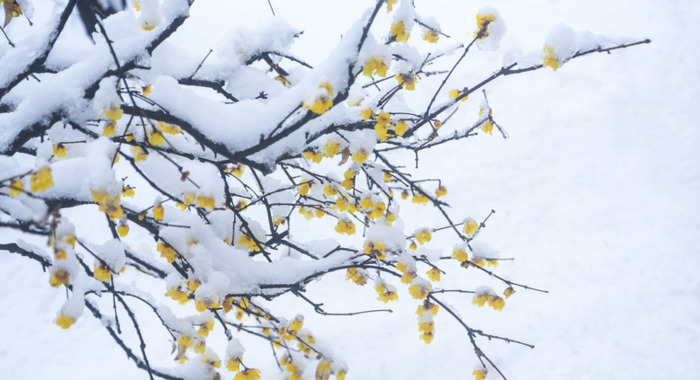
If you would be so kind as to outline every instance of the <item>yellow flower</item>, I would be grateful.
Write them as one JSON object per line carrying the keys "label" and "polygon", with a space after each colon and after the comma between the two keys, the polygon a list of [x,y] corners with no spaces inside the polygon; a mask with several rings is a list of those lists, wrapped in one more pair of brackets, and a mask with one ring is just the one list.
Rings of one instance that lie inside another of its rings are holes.
{"label": "yellow flower", "polygon": [[420,339],[424,341],[427,344],[431,343],[433,339],[434,335],[432,332],[427,332],[420,335]]}
{"label": "yellow flower", "polygon": [[[336,374],[336,380],[345,380],[345,379],[347,372],[346,370],[339,370]],[[391,1],[397,1],[395,0],[388,0],[388,2]]]}
{"label": "yellow flower", "polygon": [[418,278],[413,281],[413,282],[409,287],[409,292],[413,298],[418,299],[425,299],[428,295],[432,289],[432,287],[429,282],[424,282],[426,281]]}
{"label": "yellow flower", "polygon": [[258,369],[250,368],[243,371],[238,372],[234,378],[234,380],[256,380],[260,379],[260,370]]}
{"label": "yellow flower", "polygon": [[496,297],[491,297],[489,302],[490,306],[496,310],[501,311],[505,305],[505,301],[502,297],[494,296]]}
{"label": "yellow flower", "polygon": [[407,90],[412,91],[415,89],[415,85],[417,81],[417,76],[414,75],[409,73],[400,73],[395,76],[395,78],[399,83],[399,84]]}
{"label": "yellow flower", "polygon": [[214,326],[214,321],[213,319],[209,319],[203,324],[202,324],[198,330],[198,334],[199,334],[203,336],[208,337],[210,331],[213,330]]}
{"label": "yellow flower", "polygon": [[491,14],[481,15],[483,14],[477,14],[476,18],[477,22],[478,30],[473,34],[477,40],[480,40],[490,35],[488,31],[487,32],[488,25],[496,20],[495,16]]}
{"label": "yellow flower", "polygon": [[368,152],[364,150],[359,150],[352,154],[352,160],[357,163],[360,164],[367,160],[369,156]]}
{"label": "yellow flower", "polygon": [[487,374],[488,373],[484,370],[474,370],[473,373],[474,377],[475,375],[475,380],[484,380]]}
{"label": "yellow flower", "polygon": [[239,178],[242,176],[245,166],[242,164],[238,163],[231,169],[231,173],[235,176]]}
{"label": "yellow flower", "polygon": [[196,204],[200,207],[206,209],[213,210],[215,207],[215,201],[213,197],[208,196],[198,195],[196,200]]}
{"label": "yellow flower", "polygon": [[479,224],[473,219],[469,218],[465,223],[463,231],[467,234],[468,237],[472,237],[478,230],[479,228]]}
{"label": "yellow flower", "polygon": [[75,321],[72,316],[65,314],[61,313],[57,319],[56,320],[56,324],[63,329],[68,329]]}
{"label": "yellow flower", "polygon": [[160,128],[161,132],[174,135],[178,134],[182,131],[176,126],[165,122],[159,121],[158,120],[158,124]]}
{"label": "yellow flower", "polygon": [[349,235],[350,235],[354,234],[356,230],[355,227],[354,223],[348,219],[341,219],[343,220],[339,220],[335,228],[335,230],[339,233],[345,233]]}
{"label": "yellow flower", "polygon": [[152,89],[152,85],[150,84],[146,84],[146,85],[142,87],[142,95],[145,96],[149,95],[151,93]]}
{"label": "yellow flower", "polygon": [[132,197],[134,196],[135,192],[134,188],[128,185],[124,187],[123,186],[122,193],[123,196]]}
{"label": "yellow flower", "polygon": [[429,279],[434,282],[440,281],[441,277],[441,273],[439,269],[435,268],[433,268],[426,272],[426,275],[427,273]]}
{"label": "yellow flower", "polygon": [[427,242],[431,241],[431,232],[426,229],[424,229],[416,233],[416,240],[422,245]]}
{"label": "yellow flower", "polygon": [[487,266],[489,266],[494,267],[494,268],[498,266],[498,261],[493,259],[487,259],[486,262]]}
{"label": "yellow flower", "polygon": [[165,257],[168,262],[168,263],[172,263],[176,260],[177,254],[175,250],[164,242],[159,242],[157,246],[157,251],[161,253],[161,257]]}
{"label": "yellow flower", "polygon": [[150,31],[154,29],[156,25],[156,24],[151,23],[146,21],[143,22],[142,22],[140,26],[143,30],[148,31]]}
{"label": "yellow flower", "polygon": [[60,249],[56,251],[55,252],[55,256],[56,260],[65,260],[67,257],[67,252],[64,250]]}
{"label": "yellow flower", "polygon": [[546,46],[545,45],[544,52],[543,63],[543,67],[550,67],[555,71],[559,68],[560,64],[560,62],[556,56],[556,55],[553,48]]}
{"label": "yellow flower", "polygon": [[17,179],[12,180],[10,184],[9,194],[12,198],[13,197],[20,194],[24,192],[24,186],[21,180],[17,178]]}
{"label": "yellow flower", "polygon": [[337,188],[333,185],[329,183],[325,185],[323,189],[325,195],[329,197],[332,196],[339,194]]}
{"label": "yellow flower", "polygon": [[60,158],[65,158],[66,156],[66,148],[64,144],[60,143],[58,144],[53,146],[53,155]]}
{"label": "yellow flower", "polygon": [[183,200],[186,205],[190,205],[194,203],[196,198],[196,195],[193,193],[185,193],[183,197]]}
{"label": "yellow flower", "polygon": [[384,183],[385,182],[391,182],[392,178],[391,172],[387,171],[384,171],[383,176]]}
{"label": "yellow flower", "polygon": [[464,249],[459,248],[455,248],[452,253],[452,257],[461,263],[468,261],[468,255]]}
{"label": "yellow flower", "polygon": [[133,146],[132,149],[132,153],[134,157],[135,162],[137,162],[147,159],[148,155],[148,152],[143,148],[139,146]]}
{"label": "yellow flower", "polygon": [[389,288],[383,284],[379,284],[376,288],[377,293],[379,294],[378,299],[379,300],[385,303],[387,303],[390,301],[394,301],[398,300],[398,295],[393,287]]}
{"label": "yellow flower", "polygon": [[303,103],[303,107],[308,109],[317,114],[323,114],[333,106],[333,102],[332,98],[333,94],[333,90],[332,85],[328,82],[324,82],[319,85],[319,89],[320,88],[326,89],[328,95],[323,95],[315,99],[311,105],[305,102]]}
{"label": "yellow flower", "polygon": [[360,116],[362,116],[365,121],[368,121],[371,117],[375,116],[371,108],[366,108],[360,112]]}
{"label": "yellow flower", "polygon": [[101,282],[105,282],[109,280],[110,279],[112,274],[110,268],[101,264],[97,266],[94,269],[93,273],[96,279]]}
{"label": "yellow flower", "polygon": [[[368,77],[373,75],[375,73],[381,77],[385,77],[387,72],[388,67],[384,62],[383,57],[371,57],[365,64],[363,68],[363,74]],[[369,117],[365,117],[366,121]]]}
{"label": "yellow flower", "polygon": [[43,167],[34,173],[30,178],[30,192],[43,192],[53,187],[52,172],[49,167]]}
{"label": "yellow flower", "polygon": [[150,133],[148,137],[148,140],[151,145],[158,146],[163,144],[164,143],[164,139],[163,134],[159,131],[155,130]]}
{"label": "yellow flower", "polygon": [[405,43],[410,37],[410,31],[406,29],[405,25],[403,21],[398,21],[391,26],[390,32],[394,36],[396,41]]}
{"label": "yellow flower", "polygon": [[469,261],[475,265],[481,267],[485,266],[484,265],[484,259],[480,258],[473,258]]}
{"label": "yellow flower", "polygon": [[431,43],[435,43],[437,42],[439,38],[439,33],[436,31],[427,29],[429,30],[424,30],[423,39],[426,41]]}
{"label": "yellow flower", "polygon": [[439,197],[443,196],[447,194],[447,190],[446,187],[442,186],[440,186],[436,189],[435,193],[437,197]]}
{"label": "yellow flower", "polygon": [[49,283],[52,287],[57,288],[61,285],[70,286],[70,279],[69,275],[66,271],[62,269],[57,269],[59,270],[52,271],[49,279]]}
{"label": "yellow flower", "polygon": [[419,332],[428,333],[432,333],[434,330],[434,322],[432,321],[428,321],[430,322],[419,322],[418,327]]}
{"label": "yellow flower", "polygon": [[395,134],[398,136],[403,136],[407,130],[407,124],[405,121],[401,120],[402,121],[397,122],[395,128]]}
{"label": "yellow flower", "polygon": [[157,205],[152,208],[153,216],[154,221],[159,221],[163,220],[164,216],[164,208],[161,203]]}
{"label": "yellow flower", "polygon": [[298,193],[303,196],[306,196],[308,193],[312,185],[312,183],[304,179],[302,179],[302,182],[297,189]]}
{"label": "yellow flower", "polygon": [[323,155],[326,157],[332,158],[333,157],[340,152],[340,146],[337,142],[330,140],[324,144],[323,149]]}
{"label": "yellow flower", "polygon": [[[459,97],[463,94],[463,92],[456,89],[453,89],[449,91],[449,97],[455,99]],[[462,101],[462,102],[467,100],[468,99],[468,95],[463,98],[459,100]]]}
{"label": "yellow flower", "polygon": [[357,268],[348,268],[348,269],[346,273],[346,279],[352,281],[357,284],[362,286],[366,284],[367,282],[367,278],[360,272],[358,272]]}
{"label": "yellow flower", "polygon": [[412,199],[412,203],[427,205],[429,198],[421,193],[415,193],[415,194]]}
{"label": "yellow flower", "polygon": [[171,289],[168,289],[166,293],[165,292],[165,296],[169,297],[176,301],[178,301],[180,305],[183,305],[190,301],[188,294],[188,293],[175,288]]}
{"label": "yellow flower", "polygon": [[392,11],[393,7],[397,0],[386,0],[387,6],[387,12],[388,12]]}
{"label": "yellow flower", "polygon": [[353,188],[354,183],[353,179],[349,178],[351,179],[346,179],[341,182],[341,185],[347,190],[349,190]]}
{"label": "yellow flower", "polygon": [[493,123],[490,121],[492,120],[487,120],[480,129],[486,133],[490,133],[488,134],[492,135],[493,127]]}
{"label": "yellow flower", "polygon": [[436,304],[428,304],[426,307],[427,299],[423,304],[419,305],[419,306],[416,313],[419,317],[422,317],[424,313],[430,311],[433,315],[437,315],[438,309],[439,311],[439,306]]}
{"label": "yellow flower", "polygon": [[232,372],[236,372],[240,370],[240,367],[241,363],[240,358],[235,358],[237,359],[229,359],[226,363],[226,368],[230,371]]}
{"label": "yellow flower", "polygon": [[510,286],[509,287],[505,289],[503,293],[506,298],[508,298],[515,293],[514,287]]}
{"label": "yellow flower", "polygon": [[480,307],[484,306],[484,304],[488,301],[489,297],[487,294],[478,294],[473,297],[472,303]]}
{"label": "yellow flower", "polygon": [[119,105],[113,105],[108,109],[104,112],[104,116],[108,119],[114,120],[115,121],[121,119],[123,112]]}

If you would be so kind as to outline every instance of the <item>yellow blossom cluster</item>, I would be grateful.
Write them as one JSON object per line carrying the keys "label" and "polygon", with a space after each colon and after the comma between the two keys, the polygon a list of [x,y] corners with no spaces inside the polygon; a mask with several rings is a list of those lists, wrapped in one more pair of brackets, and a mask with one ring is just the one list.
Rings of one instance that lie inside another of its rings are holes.
{"label": "yellow blossom cluster", "polygon": [[[451,89],[448,94],[449,98],[456,99],[463,95],[464,92],[456,89]],[[468,98],[468,96],[464,96],[466,97],[460,99],[462,102],[467,100]]]}
{"label": "yellow blossom cluster", "polygon": [[410,37],[410,31],[405,25],[403,21],[399,21],[391,25],[390,33],[395,37],[396,42],[401,42],[406,43]]}
{"label": "yellow blossom cluster", "polygon": [[34,193],[39,192],[44,192],[54,186],[52,176],[52,172],[50,167],[43,167],[36,171],[30,178],[30,191]]}
{"label": "yellow blossom cluster", "polygon": [[181,290],[181,287],[177,286],[179,287],[174,287],[167,290],[165,294],[165,296],[169,297],[174,300],[177,301],[181,305],[183,305],[190,301],[189,294],[188,292]]}
{"label": "yellow blossom cluster", "polygon": [[418,78],[416,75],[409,73],[400,73],[395,76],[395,78],[399,83],[400,85],[406,89],[406,90],[411,91],[415,90],[415,85],[417,82]]}
{"label": "yellow blossom cluster", "polygon": [[238,246],[243,249],[245,249],[251,252],[259,252],[261,248],[253,237],[246,233],[240,233],[238,241]]}
{"label": "yellow blossom cluster", "polygon": [[479,229],[479,224],[474,219],[470,218],[469,218],[464,222],[464,226],[463,230],[465,234],[467,234],[468,237],[472,237]]}
{"label": "yellow blossom cluster", "polygon": [[138,146],[133,146],[131,150],[133,155],[134,155],[134,161],[137,162],[142,161],[147,159],[148,155],[148,151],[143,148],[142,147],[137,145]]}
{"label": "yellow blossom cluster", "polygon": [[543,67],[551,67],[555,72],[560,66],[560,61],[555,53],[553,47],[545,46],[544,50],[543,63]]}
{"label": "yellow blossom cluster", "polygon": [[403,262],[398,262],[396,265],[396,269],[402,273],[401,282],[407,284],[411,283],[416,276],[416,272],[415,265],[408,265]]}
{"label": "yellow blossom cluster", "polygon": [[384,62],[384,57],[375,56],[367,60],[363,68],[363,74],[368,77],[376,74],[381,77],[385,77],[387,73],[388,66]]}
{"label": "yellow blossom cluster", "polygon": [[386,206],[382,201],[374,202],[370,197],[366,197],[361,200],[360,205],[367,213],[367,217],[374,220],[379,218],[385,215],[386,210]]}
{"label": "yellow blossom cluster", "polygon": [[425,299],[432,290],[432,286],[430,282],[421,279],[416,277],[413,281],[409,287],[409,292],[413,298],[418,299]]}
{"label": "yellow blossom cluster", "polygon": [[[416,192],[412,198],[412,203],[427,205],[429,199],[427,196],[420,192]],[[402,196],[403,198],[403,193]]]}
{"label": "yellow blossom cluster", "polygon": [[415,235],[416,240],[422,245],[425,243],[429,242],[431,239],[431,234],[429,230],[427,229],[421,229],[423,230],[418,231]]}
{"label": "yellow blossom cluster", "polygon": [[488,25],[492,22],[496,21],[495,15],[491,14],[477,14],[476,17],[478,30],[474,32],[474,37],[478,40],[484,39],[485,37],[489,36]]}
{"label": "yellow blossom cluster", "polygon": [[425,29],[423,35],[423,39],[428,42],[432,43],[436,43],[437,42],[439,38],[439,34],[437,31],[429,29]]}
{"label": "yellow blossom cluster", "polygon": [[315,163],[320,163],[322,160],[324,156],[325,155],[321,152],[316,151],[312,150],[308,150],[303,152],[303,157],[308,160],[312,161]]}
{"label": "yellow blossom cluster", "polygon": [[396,290],[393,286],[386,284],[381,284],[381,283],[376,286],[376,291],[379,295],[377,299],[387,304],[390,301],[394,301],[398,300],[398,293],[397,295]]}
{"label": "yellow blossom cluster", "polygon": [[367,282],[367,278],[362,271],[357,269],[357,268],[352,267],[354,268],[348,268],[346,274],[346,279],[352,281],[356,284],[362,286],[366,284]]}
{"label": "yellow blossom cluster", "polygon": [[60,143],[53,145],[53,155],[59,158],[65,158],[66,156],[66,147],[63,143]]}
{"label": "yellow blossom cluster", "polygon": [[195,306],[197,311],[202,312],[208,309],[215,309],[221,307],[221,304],[218,296],[214,295],[208,296],[195,296]]}
{"label": "yellow blossom cluster", "polygon": [[55,269],[51,271],[50,277],[49,279],[49,283],[52,287],[57,288],[63,285],[67,287],[70,285],[70,276],[68,272],[63,269]]}
{"label": "yellow blossom cluster", "polygon": [[322,114],[329,110],[333,105],[333,89],[332,85],[328,82],[324,82],[319,85],[319,89],[326,89],[325,93],[315,98],[310,104],[306,102],[303,103],[303,107],[312,111],[317,114]]}
{"label": "yellow blossom cluster", "polygon": [[161,257],[165,257],[168,262],[169,263],[173,263],[177,257],[178,255],[174,249],[169,245],[162,241],[157,244],[157,251],[161,253]]}
{"label": "yellow blossom cluster", "polygon": [[112,272],[110,268],[106,265],[103,263],[99,263],[101,264],[96,265],[93,271],[93,273],[96,279],[101,282],[105,282],[109,280],[112,276]]}
{"label": "yellow blossom cluster", "polygon": [[487,372],[485,369],[478,369],[473,371],[472,375],[475,376],[475,380],[483,380],[486,378]]}
{"label": "yellow blossom cluster", "polygon": [[367,240],[364,244],[363,248],[365,254],[371,255],[375,255],[378,260],[383,260],[386,256],[385,257],[386,250],[386,246],[384,242],[378,241],[371,241]]}
{"label": "yellow blossom cluster", "polygon": [[93,190],[92,193],[93,201],[99,205],[99,211],[104,212],[107,214],[110,220],[116,220],[121,218],[123,214],[123,209],[121,208],[120,201],[121,193],[119,192],[115,195],[110,194],[107,190]]}
{"label": "yellow blossom cluster", "polygon": [[225,173],[229,173],[239,178],[242,177],[245,167],[243,164],[238,163],[236,164],[226,165],[223,170]]}
{"label": "yellow blossom cluster", "polygon": [[337,224],[335,228],[335,230],[339,233],[344,233],[350,235],[354,234],[356,230],[355,224],[350,220],[348,219],[340,219]]}
{"label": "yellow blossom cluster", "polygon": [[21,179],[17,178],[13,179],[10,183],[9,194],[12,198],[24,192],[24,185],[21,180]]}
{"label": "yellow blossom cluster", "polygon": [[215,207],[215,200],[213,196],[207,195],[198,195],[196,199],[196,205],[201,208],[209,210],[213,210]]}
{"label": "yellow blossom cluster", "polygon": [[57,317],[56,322],[56,324],[63,329],[67,329],[75,323],[75,319],[70,315],[62,313]]}
{"label": "yellow blossom cluster", "polygon": [[484,304],[487,304],[496,310],[502,310],[505,305],[505,300],[490,290],[489,292],[479,292],[475,294],[473,298],[472,303],[480,307],[484,306]]}

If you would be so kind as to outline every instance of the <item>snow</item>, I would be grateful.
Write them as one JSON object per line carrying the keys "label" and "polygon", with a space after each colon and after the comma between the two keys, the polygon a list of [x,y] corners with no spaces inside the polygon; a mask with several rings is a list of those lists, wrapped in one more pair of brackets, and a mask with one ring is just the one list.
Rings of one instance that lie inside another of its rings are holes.
{"label": "snow", "polygon": [[[551,27],[559,22],[612,37],[651,37],[653,44],[572,60],[555,73],[550,70],[503,78],[487,88],[494,118],[509,131],[509,140],[483,134],[421,156],[421,167],[428,176],[441,178],[450,191],[445,200],[463,215],[486,215],[491,208],[497,211],[472,245],[476,253],[484,240],[493,244],[503,257],[516,257],[514,262],[501,261],[499,266],[509,278],[551,291],[544,295],[518,288],[502,312],[471,306],[471,297],[455,295],[445,299],[476,328],[536,344],[535,350],[501,342],[485,343],[485,349],[510,378],[687,378],[700,371],[696,359],[700,335],[700,283],[694,271],[698,266],[698,193],[700,189],[697,148],[700,138],[693,126],[699,114],[691,102],[697,97],[699,76],[693,44],[698,33],[698,8],[689,2],[668,3],[588,1],[499,3],[499,9],[509,24],[499,50],[468,57],[476,61],[452,78],[457,89],[502,66],[503,52],[511,48],[540,52]],[[11,311],[0,316],[0,376],[18,379],[45,377],[87,379],[99,373],[102,378],[144,377],[112,342],[100,324],[87,313],[67,332],[56,327],[53,320],[65,299],[64,292],[48,287],[39,266],[19,256],[0,252],[0,278],[15,290],[0,297],[0,308]],[[417,339],[415,305],[402,284],[396,284],[401,300],[389,304],[395,313],[377,313],[346,317],[322,317],[293,295],[268,305],[291,316],[304,313],[306,326],[348,364],[349,378],[461,378],[476,362],[463,330],[442,311],[435,317],[436,339],[428,346]],[[277,13],[296,28],[306,27],[297,55],[322,63],[326,50],[318,46],[334,46],[338,37],[360,14],[357,4],[344,4],[332,9],[317,1],[304,2],[304,7],[325,12],[306,12],[295,2],[272,2]],[[307,285],[309,297],[331,312],[383,308],[370,284],[362,288],[348,283],[339,272],[320,282]],[[230,22],[229,18],[269,14],[266,2],[224,12],[220,4],[195,4],[191,28],[202,27],[202,33]],[[445,33],[471,37],[476,7],[436,1],[430,8]],[[302,271],[312,272],[347,258],[333,254],[331,260],[313,265],[290,259],[264,271],[265,281],[283,282]],[[440,287],[459,287],[462,273],[470,283],[484,283],[499,294],[503,284],[480,274],[476,268],[462,269],[449,260],[443,269],[460,275],[444,276]],[[223,236],[197,235],[215,260],[242,252],[223,243]],[[406,232],[432,223],[432,216],[409,204],[402,209]],[[52,169],[87,173],[91,163],[80,155],[50,164]],[[475,96],[455,116],[451,123],[468,126],[475,122],[479,97]],[[147,345],[153,359],[169,366],[169,344],[165,340]],[[78,198],[89,197],[88,177],[60,191]],[[260,272],[255,262],[229,261],[231,272]],[[174,227],[165,239],[179,239],[183,249],[191,236]],[[266,365],[263,377],[277,375],[275,366],[260,359],[254,365]],[[428,247],[441,247],[447,257],[453,242],[440,243],[440,235]],[[193,373],[207,372],[199,360],[191,360]],[[154,93],[171,90],[172,82],[154,86]],[[0,243],[12,242],[15,236],[2,230]],[[1,181],[11,175],[3,159]],[[210,18],[201,18],[206,7],[216,10]],[[300,240],[315,232],[295,231]],[[145,326],[160,326],[160,321],[145,320]],[[245,345],[250,357],[259,347]],[[307,89],[315,89],[319,82],[314,77]],[[40,357],[42,366],[28,365]],[[315,248],[322,257],[327,246]],[[57,179],[55,192],[65,185]],[[353,151],[362,139],[351,142]],[[417,91],[431,82],[417,84]]]}

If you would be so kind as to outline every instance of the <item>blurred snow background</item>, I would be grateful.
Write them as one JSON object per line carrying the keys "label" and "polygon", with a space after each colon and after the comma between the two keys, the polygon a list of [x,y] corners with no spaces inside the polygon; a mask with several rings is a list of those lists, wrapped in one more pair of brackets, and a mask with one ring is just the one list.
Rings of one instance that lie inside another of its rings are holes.
{"label": "blurred snow background", "polygon": [[[452,297],[448,300],[474,328],[536,344],[535,350],[499,342],[484,343],[484,349],[511,379],[694,378],[700,373],[700,277],[695,272],[700,265],[700,133],[698,129],[700,69],[696,44],[700,35],[700,5],[693,1],[603,0],[481,1],[415,0],[419,13],[436,16],[443,30],[457,41],[467,41],[473,33],[475,12],[484,5],[494,5],[505,19],[508,30],[499,51],[472,53],[451,83],[469,84],[500,65],[503,52],[514,46],[527,51],[539,50],[550,29],[558,23],[612,37],[652,38],[653,43],[604,55],[596,54],[572,61],[561,68],[505,78],[487,88],[495,119],[509,131],[509,140],[483,135],[422,157],[421,165],[430,176],[444,178],[454,211],[480,218],[493,209],[497,210],[482,238],[516,261],[502,263],[504,273],[516,281],[550,290],[549,294],[520,291],[510,299],[503,312],[471,307],[469,298]],[[148,378],[128,361],[97,321],[87,315],[67,332],[52,323],[64,294],[48,286],[36,263],[4,253],[0,257],[0,280],[7,289],[0,297],[0,378],[95,379]],[[469,378],[476,360],[464,332],[445,315],[437,314],[435,340],[428,346],[419,341],[413,304],[405,297],[392,314],[374,314],[351,317],[320,317],[296,298],[283,299],[291,317],[300,311],[316,336],[330,343],[349,366],[349,379]],[[271,0],[277,15],[305,31],[293,49],[317,65],[370,1]],[[191,17],[177,37],[180,44],[203,56],[236,21],[255,24],[271,15],[266,1],[229,2],[197,0]],[[312,299],[325,302],[328,311],[345,311],[375,305],[373,289],[356,288],[338,276],[309,287]],[[472,123],[477,116],[466,105],[453,122]],[[270,364],[263,368],[263,379],[282,378]]]}

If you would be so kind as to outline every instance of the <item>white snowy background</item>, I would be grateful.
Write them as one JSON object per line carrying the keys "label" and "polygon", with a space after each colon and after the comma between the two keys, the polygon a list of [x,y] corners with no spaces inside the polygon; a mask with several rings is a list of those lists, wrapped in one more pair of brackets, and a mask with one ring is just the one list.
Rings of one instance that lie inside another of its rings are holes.
{"label": "white snowy background", "polygon": [[[483,74],[500,65],[503,51],[515,46],[527,51],[540,49],[549,30],[558,23],[612,37],[650,38],[653,43],[604,55],[591,55],[568,63],[557,72],[548,70],[500,79],[487,88],[495,119],[509,131],[509,140],[489,135],[450,145],[423,157],[421,164],[428,174],[445,179],[453,209],[477,216],[496,210],[483,236],[505,256],[517,259],[502,264],[506,274],[515,280],[551,291],[548,295],[518,290],[502,312],[471,307],[469,298],[449,297],[472,327],[536,344],[534,350],[498,341],[483,346],[510,379],[700,379],[700,275],[700,141],[698,100],[700,80],[697,43],[700,37],[700,5],[695,1],[603,0],[479,1],[415,0],[417,11],[437,17],[443,30],[457,41],[468,41],[475,28],[474,15],[485,4],[496,6],[509,28],[499,51],[471,53],[465,66]],[[148,374],[134,368],[96,320],[87,315],[69,330],[60,330],[53,321],[64,294],[48,286],[38,264],[11,254],[0,254],[0,282],[5,290],[0,296],[0,379],[146,379]],[[348,379],[468,379],[476,361],[464,331],[444,315],[436,317],[436,338],[429,346],[418,340],[413,303],[398,303],[393,314],[374,314],[351,317],[320,317],[294,297],[280,300],[291,312],[303,312],[316,336],[330,343],[349,366]],[[277,15],[304,31],[293,51],[318,65],[347,28],[371,3],[367,1],[271,0]],[[271,15],[266,0],[235,1],[197,0],[190,19],[174,38],[197,54],[216,48],[219,35],[237,21],[253,25]],[[338,276],[309,287],[309,294],[333,312],[360,307],[376,296],[373,290],[353,287]],[[263,379],[282,378],[271,364],[263,368]],[[454,83],[474,83],[467,71],[456,74]],[[457,119],[470,124],[476,117],[463,111]]]}

